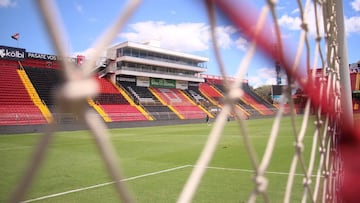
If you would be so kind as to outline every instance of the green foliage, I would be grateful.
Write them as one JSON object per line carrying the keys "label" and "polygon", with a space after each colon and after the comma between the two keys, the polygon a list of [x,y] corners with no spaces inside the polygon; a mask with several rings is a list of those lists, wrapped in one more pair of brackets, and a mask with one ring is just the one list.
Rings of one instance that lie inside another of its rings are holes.
{"label": "green foliage", "polygon": [[271,92],[271,90],[272,86],[270,85],[265,85],[254,89],[253,91],[265,100],[269,102],[270,103],[272,103]]}
{"label": "green foliage", "polygon": [[[208,135],[212,127],[205,124],[185,125],[122,129],[110,130],[112,142],[118,156],[119,164],[126,178],[138,177],[125,182],[136,197],[136,202],[175,202],[179,195],[196,162]],[[25,199],[31,199],[109,182],[111,182],[91,135],[86,131],[76,131],[72,132],[60,132],[55,134],[44,163]],[[228,122],[224,130],[223,135],[208,169],[193,202],[245,202],[254,187],[252,180],[253,170],[251,162],[244,146],[243,140],[236,122]],[[0,135],[0,161],[2,165],[0,169],[0,202],[4,202],[17,183],[40,136],[36,134],[24,134],[20,135]],[[268,171],[273,172],[265,175],[270,180],[269,189],[271,202],[278,202],[282,201],[291,160],[294,153],[292,132],[289,119],[286,118],[281,128],[274,153]],[[42,200],[37,202],[118,202],[117,195],[112,184],[104,186],[75,192]],[[246,120],[252,143],[260,161],[266,146],[273,119]],[[293,190],[292,200],[298,202],[303,190],[301,176],[295,176],[296,183]],[[305,141],[305,155],[309,154],[306,147],[310,146],[311,136],[306,136]],[[171,171],[162,171],[166,169],[174,169]],[[264,201],[259,197],[260,202]]]}

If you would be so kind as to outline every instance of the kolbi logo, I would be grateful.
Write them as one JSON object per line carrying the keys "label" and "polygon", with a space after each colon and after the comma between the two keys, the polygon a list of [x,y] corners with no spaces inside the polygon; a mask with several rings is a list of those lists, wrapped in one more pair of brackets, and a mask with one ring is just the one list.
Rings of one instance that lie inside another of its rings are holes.
{"label": "kolbi logo", "polygon": [[25,49],[21,49],[9,47],[0,47],[0,57],[3,59],[9,59],[20,60],[25,59]]}
{"label": "kolbi logo", "polygon": [[3,58],[5,57],[3,56],[7,55],[5,53],[5,49],[0,49],[0,57]]}

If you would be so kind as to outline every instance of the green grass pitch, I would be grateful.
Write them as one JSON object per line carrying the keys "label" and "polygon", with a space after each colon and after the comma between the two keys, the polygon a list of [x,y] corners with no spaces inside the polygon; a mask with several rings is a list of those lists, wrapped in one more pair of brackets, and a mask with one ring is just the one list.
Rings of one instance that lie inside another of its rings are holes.
{"label": "green grass pitch", "polygon": [[[195,124],[153,127],[110,129],[112,143],[116,150],[120,166],[126,179],[124,180],[136,198],[136,202],[165,202],[176,202],[179,195],[197,160],[212,127],[203,123]],[[58,132],[54,134],[54,138],[44,162],[24,200],[30,202],[119,202],[117,195],[89,132],[85,131],[74,131],[72,132]],[[254,186],[252,181],[253,169],[240,134],[239,127],[234,120],[226,124],[223,135],[208,169],[197,191],[193,202],[246,202]],[[37,134],[18,134],[16,135],[0,135],[0,202],[6,202],[20,177],[41,135]],[[266,177],[270,180],[268,190],[271,202],[282,202],[291,161],[294,154],[294,140],[293,131],[290,127],[290,118],[285,118],[281,125],[281,129]],[[259,160],[260,161],[266,146],[273,120],[272,118],[247,120],[246,124]],[[292,198],[293,202],[299,202],[303,192],[302,181],[304,176],[298,175],[295,179]],[[304,158],[308,161],[309,148],[311,147],[312,133],[308,134],[304,139],[305,147]],[[299,165],[297,172],[302,173]],[[261,195],[258,202],[263,202]]]}

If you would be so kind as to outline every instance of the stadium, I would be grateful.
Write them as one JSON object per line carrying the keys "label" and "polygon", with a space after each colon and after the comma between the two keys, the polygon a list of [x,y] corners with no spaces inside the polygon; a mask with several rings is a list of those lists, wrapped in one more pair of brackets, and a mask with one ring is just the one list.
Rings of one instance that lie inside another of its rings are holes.
{"label": "stadium", "polygon": [[[360,92],[360,62],[345,64],[345,71],[338,67],[344,66],[341,53],[333,44],[342,43],[340,38],[323,37],[327,43],[322,44],[317,40],[317,47],[326,46],[315,50],[318,63],[309,68],[310,54],[303,65],[299,56],[285,51],[289,47],[274,36],[269,36],[267,30],[253,29],[253,25],[264,26],[261,16],[257,19],[247,18],[237,11],[231,1],[206,1],[210,22],[215,23],[211,8],[215,5],[225,13],[236,27],[243,31],[251,43],[240,64],[238,74],[230,77],[224,74],[213,28],[211,32],[216,59],[219,63],[220,75],[207,74],[209,59],[203,56],[162,48],[157,40],[149,40],[142,43],[129,41],[109,45],[124,21],[121,15],[94,47],[95,52],[89,55],[68,56],[66,52],[53,16],[47,14],[52,6],[39,0],[39,6],[42,11],[57,54],[37,53],[26,47],[0,46],[0,161],[2,165],[0,169],[0,202],[182,202],[357,202],[359,185],[358,160],[354,155],[359,152],[356,123],[359,116]],[[269,86],[265,95],[260,95],[244,77],[248,65],[256,48],[273,61],[277,83]],[[324,15],[336,15],[335,6],[324,4]],[[303,33],[300,47],[307,43],[305,35],[309,34],[303,18]],[[333,33],[339,24],[328,22],[326,33]],[[281,85],[280,68],[286,73],[288,85]],[[268,12],[275,12],[274,5],[268,2],[261,14]],[[124,18],[134,10],[134,0],[124,13]],[[13,34],[12,39],[18,40],[19,34]]]}
{"label": "stadium", "polygon": [[[106,123],[108,128],[139,128],[149,126],[174,126],[178,125],[191,128],[188,124],[204,123],[206,115],[213,121],[222,108],[224,95],[226,92],[222,76],[205,75],[207,58],[163,49],[150,43],[141,44],[130,42],[124,42],[108,49],[108,55],[97,60],[96,66],[93,77],[99,85],[99,93],[92,98],[87,99],[87,108],[92,109]],[[81,68],[86,59],[84,56],[70,57],[61,59],[57,56],[40,53],[28,52],[24,49],[4,46],[0,46],[2,75],[1,86],[1,134],[28,133],[41,132],[45,131],[47,124],[53,122],[58,123],[61,131],[73,131],[77,134],[87,128],[72,111],[57,113],[55,99],[56,89],[63,80],[61,76],[59,60],[67,60]],[[267,121],[262,118],[272,118],[278,110],[278,104],[270,103],[252,91],[245,79],[241,87],[244,91],[244,96],[237,101],[236,106],[243,114],[245,119],[257,119],[262,123]],[[299,115],[304,112],[306,97],[301,91],[293,95],[297,105],[296,111]],[[359,78],[355,66],[351,64],[351,82],[354,95],[359,88]],[[273,85],[274,97],[279,96],[283,93],[280,85]],[[357,98],[354,96],[354,113],[358,110]],[[230,82],[234,78],[227,78]],[[234,119],[230,114],[229,118]],[[233,170],[229,168],[223,170]]]}
{"label": "stadium", "polygon": [[[203,122],[207,114],[212,120],[222,108],[222,97],[226,93],[222,78],[218,76],[202,74],[206,71],[206,58],[162,49],[151,44],[147,43],[142,44],[130,42],[125,42],[110,48],[107,52],[108,56],[97,60],[94,77],[99,85],[99,93],[96,97],[88,99],[88,106],[98,113],[105,122],[115,126],[117,122],[141,123],[141,121],[151,121],[149,125],[158,121],[190,120]],[[13,130],[22,131],[21,125],[25,131],[32,132],[40,129],[36,125],[46,124],[54,120],[59,123],[66,124],[78,122],[76,117],[72,112],[57,114],[54,101],[56,88],[62,81],[59,69],[58,56],[41,53],[26,52],[26,49],[11,47],[1,46],[2,54],[1,65],[6,74],[2,83],[1,126],[17,126]],[[245,93],[243,98],[239,98],[237,107],[248,117],[271,116],[277,111],[277,107],[253,92],[245,80],[241,85]],[[62,60],[68,60],[81,68],[81,64],[85,62],[86,58],[80,55],[75,58],[67,58]],[[276,87],[276,96],[281,96],[281,87]],[[13,131],[9,127],[9,132]],[[1,132],[6,132],[5,128]]]}

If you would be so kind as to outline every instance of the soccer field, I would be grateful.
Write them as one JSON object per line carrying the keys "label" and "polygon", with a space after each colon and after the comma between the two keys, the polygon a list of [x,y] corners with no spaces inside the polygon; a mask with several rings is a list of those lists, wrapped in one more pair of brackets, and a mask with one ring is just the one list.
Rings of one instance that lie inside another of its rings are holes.
{"label": "soccer field", "polygon": [[[176,202],[179,195],[196,162],[212,126],[203,123],[199,124],[153,127],[110,129],[111,139],[118,155],[119,163],[125,177],[125,182],[136,198],[136,202]],[[115,202],[119,201],[111,180],[106,171],[90,133],[86,131],[57,132],[42,167],[24,200],[26,202]],[[236,122],[231,120],[225,127],[222,138],[218,146],[214,156],[197,192],[193,202],[246,202],[254,186],[252,179],[253,170]],[[0,202],[6,201],[21,175],[41,134],[19,134],[17,135],[0,135],[0,171],[1,175],[0,186]],[[290,165],[294,152],[294,139],[290,123],[290,118],[284,118],[273,155],[266,176],[269,180],[269,186],[268,190],[271,202],[282,202]],[[273,118],[246,120],[251,140],[258,155],[258,160],[260,161],[267,143],[273,120]],[[298,165],[298,174],[295,179],[296,183],[293,188],[292,202],[299,202],[303,191],[301,169]],[[304,140],[305,148],[304,157],[307,162],[312,139],[310,134]],[[263,202],[262,198],[258,197],[259,202]]]}

